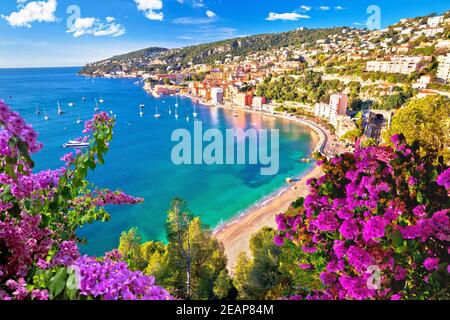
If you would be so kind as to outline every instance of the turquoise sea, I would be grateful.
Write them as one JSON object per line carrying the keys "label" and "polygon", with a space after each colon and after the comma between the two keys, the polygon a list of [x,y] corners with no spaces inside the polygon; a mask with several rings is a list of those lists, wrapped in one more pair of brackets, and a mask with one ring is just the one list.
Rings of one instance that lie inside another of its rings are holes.
{"label": "turquoise sea", "polygon": [[[193,213],[201,217],[205,223],[214,228],[222,222],[236,217],[246,209],[269,197],[285,185],[285,178],[300,175],[310,169],[312,164],[299,163],[298,159],[309,155],[312,149],[312,132],[308,129],[288,121],[255,114],[239,113],[239,117],[234,117],[233,112],[223,109],[197,105],[198,119],[202,121],[204,129],[217,128],[223,131],[232,128],[278,128],[280,132],[280,170],[277,176],[260,176],[260,166],[195,165],[177,166],[171,162],[171,150],[175,144],[171,142],[171,133],[178,128],[193,129],[192,115],[194,104],[190,99],[179,98],[179,120],[169,113],[169,105],[174,111],[175,97],[156,99],[145,92],[142,87],[135,84],[137,79],[88,79],[76,75],[79,68],[42,68],[38,69],[0,69],[0,98],[17,111],[39,132],[44,149],[34,157],[38,169],[57,168],[63,165],[59,158],[68,151],[60,146],[71,139],[81,136],[83,125],[75,123],[78,119],[87,120],[94,114],[95,99],[103,98],[105,102],[100,105],[103,111],[113,111],[117,116],[117,123],[105,164],[89,175],[89,180],[101,187],[124,190],[128,194],[145,198],[145,202],[139,205],[107,208],[112,217],[108,223],[96,223],[79,229],[79,236],[87,238],[89,244],[81,249],[86,253],[100,255],[117,246],[121,232],[137,226],[144,240],[165,240],[164,222],[171,199],[178,197],[185,199]],[[56,113],[58,100],[66,114],[60,116]],[[139,116],[139,104],[146,104],[144,118]],[[160,119],[153,118],[156,106],[162,115]],[[44,107],[50,119],[45,122],[43,114]],[[37,104],[40,108],[41,116],[35,113]],[[75,106],[69,107],[68,102],[74,102]],[[188,114],[191,118],[190,122],[185,121]]]}

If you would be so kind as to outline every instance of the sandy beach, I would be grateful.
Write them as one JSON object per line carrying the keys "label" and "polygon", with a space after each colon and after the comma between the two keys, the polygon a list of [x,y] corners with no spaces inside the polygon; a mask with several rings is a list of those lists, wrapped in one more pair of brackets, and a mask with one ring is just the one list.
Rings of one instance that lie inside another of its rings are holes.
{"label": "sandy beach", "polygon": [[[232,274],[238,256],[242,252],[246,252],[249,256],[249,243],[252,236],[254,234],[263,227],[269,227],[276,228],[275,217],[280,213],[286,211],[293,202],[300,197],[304,197],[308,194],[307,181],[312,178],[317,178],[323,175],[322,171],[319,167],[315,166],[309,172],[290,184],[283,189],[278,190],[279,194],[259,205],[249,208],[245,213],[238,217],[229,221],[224,225],[214,231],[214,234],[217,238],[224,246],[228,261],[227,267]],[[308,120],[277,114],[270,114],[265,112],[234,108],[226,105],[214,106],[189,95],[184,96],[190,99],[195,100],[209,107],[217,107],[226,109],[241,113],[254,113],[286,120],[298,123],[298,124],[309,128],[312,132],[312,143],[317,146],[314,150],[322,152],[329,151],[325,149],[335,149],[329,142],[333,140],[334,136],[320,125]]]}
{"label": "sandy beach", "polygon": [[291,203],[299,197],[307,195],[308,191],[306,183],[310,178],[318,178],[323,174],[321,168],[316,166],[314,169],[298,181],[291,184],[290,188],[279,196],[271,200],[260,207],[256,207],[252,209],[239,219],[229,224],[216,232],[215,236],[223,243],[228,260],[228,269],[232,272],[234,266],[238,256],[242,252],[249,252],[249,242],[252,235],[265,226],[276,228],[275,217],[278,214],[288,209]]}
{"label": "sandy beach", "polygon": [[[249,243],[252,236],[254,234],[263,227],[269,227],[276,228],[275,217],[280,213],[286,211],[295,200],[308,194],[307,181],[312,178],[317,178],[323,175],[322,170],[316,166],[310,171],[301,177],[296,181],[288,185],[287,188],[279,190],[280,194],[259,205],[250,208],[242,215],[230,221],[213,233],[224,246],[228,261],[227,268],[232,274],[238,256],[242,252],[249,254]],[[239,109],[224,105],[218,106],[213,106],[203,101],[199,101],[203,104],[210,107],[218,107],[234,111],[235,112],[254,113],[295,122],[312,130],[312,143],[316,146],[315,150],[322,152],[328,148],[334,149],[329,142],[332,140],[332,135],[326,130],[313,122],[301,119],[278,114],[269,114],[264,112]],[[186,97],[193,99],[190,95]]]}

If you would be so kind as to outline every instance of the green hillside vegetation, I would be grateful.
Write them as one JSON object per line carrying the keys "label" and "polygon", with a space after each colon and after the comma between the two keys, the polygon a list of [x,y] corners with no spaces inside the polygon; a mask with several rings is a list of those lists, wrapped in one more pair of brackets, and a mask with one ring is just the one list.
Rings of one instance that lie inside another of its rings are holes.
{"label": "green hillside vegetation", "polygon": [[[303,44],[307,47],[313,47],[318,39],[324,39],[330,35],[342,32],[346,28],[329,28],[325,29],[312,29],[296,30],[283,33],[265,34],[232,39],[169,50],[161,48],[149,48],[114,57],[88,65],[79,72],[82,74],[93,74],[96,70],[107,71],[113,70],[122,64],[134,60],[147,59],[150,55],[153,59],[158,58],[164,62],[157,67],[145,65],[140,66],[142,70],[146,70],[157,69],[162,71],[169,67],[173,69],[178,69],[187,67],[191,64],[213,63],[216,61],[223,61],[228,55],[237,56],[243,56],[255,52],[261,52],[276,48],[281,48],[289,46],[299,46]],[[138,63],[132,62],[132,69],[138,67]],[[105,61],[111,61],[106,64]]]}

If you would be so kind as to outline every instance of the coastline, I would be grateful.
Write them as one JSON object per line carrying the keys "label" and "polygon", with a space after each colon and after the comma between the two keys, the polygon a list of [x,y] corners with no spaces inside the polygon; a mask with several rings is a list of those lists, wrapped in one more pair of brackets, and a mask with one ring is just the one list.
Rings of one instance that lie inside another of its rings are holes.
{"label": "coastline", "polygon": [[226,225],[213,233],[216,237],[224,246],[226,255],[228,256],[227,267],[232,274],[238,256],[242,251],[248,254],[250,249],[249,244],[251,237],[259,230],[264,227],[276,228],[275,216],[287,210],[291,204],[293,202],[300,197],[304,197],[308,194],[307,181],[312,178],[318,178],[323,175],[321,168],[316,165],[311,171],[304,175],[302,179],[292,184],[289,188],[284,190],[279,196],[271,199],[262,205],[251,208],[243,215],[236,219],[232,220]]}
{"label": "coastline", "polygon": [[[235,218],[231,219],[219,226],[213,231],[213,235],[223,244],[227,258],[227,268],[232,274],[238,257],[243,252],[249,255],[250,247],[250,239],[256,232],[265,227],[270,227],[276,229],[275,217],[289,208],[292,203],[300,197],[305,197],[308,193],[307,181],[313,178],[320,178],[323,174],[322,169],[315,164],[305,172],[301,173],[293,183],[287,184],[262,199],[257,203],[242,211],[237,213]],[[279,118],[298,123],[300,125],[310,128],[312,132],[312,142],[315,146],[313,152],[318,151],[323,153],[330,139],[327,132],[318,125],[305,119],[296,118],[280,114],[275,114],[259,111],[237,108],[226,105],[211,105],[188,95],[183,96],[193,100],[197,100],[202,104],[208,107],[217,108],[221,108],[237,112],[254,113]]]}

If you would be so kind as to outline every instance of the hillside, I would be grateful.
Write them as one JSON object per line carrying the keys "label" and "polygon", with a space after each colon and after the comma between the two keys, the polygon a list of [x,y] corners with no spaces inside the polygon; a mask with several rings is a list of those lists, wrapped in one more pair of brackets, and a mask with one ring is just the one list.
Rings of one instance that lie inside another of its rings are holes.
{"label": "hillside", "polygon": [[157,47],[151,47],[121,55],[114,56],[108,59],[88,64],[79,72],[80,74],[89,75],[101,74],[105,73],[109,73],[113,71],[127,71],[131,68],[132,69],[137,69],[146,68],[153,63],[158,64],[158,57],[163,54],[169,51],[169,49]]}
{"label": "hillside", "polygon": [[174,49],[153,48],[149,48],[114,57],[109,59],[89,64],[79,72],[82,74],[92,75],[111,72],[119,69],[127,71],[162,71],[168,68],[173,69],[180,69],[192,64],[210,63],[216,61],[223,61],[227,55],[236,56],[246,55],[250,53],[264,51],[275,48],[281,48],[294,45],[298,45],[313,46],[317,40],[324,39],[333,34],[341,32],[344,28],[329,28],[327,29],[310,29],[296,30],[283,33],[257,35],[226,40]]}

